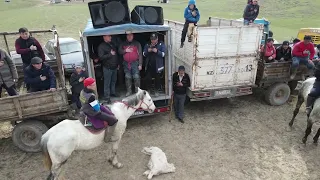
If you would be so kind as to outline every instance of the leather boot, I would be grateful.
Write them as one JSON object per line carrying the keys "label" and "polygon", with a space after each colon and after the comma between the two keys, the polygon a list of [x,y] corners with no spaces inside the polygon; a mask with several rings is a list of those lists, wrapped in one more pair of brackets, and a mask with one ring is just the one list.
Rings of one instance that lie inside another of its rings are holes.
{"label": "leather boot", "polygon": [[297,73],[297,68],[292,68],[291,71],[290,79],[293,80],[295,77]]}
{"label": "leather boot", "polygon": [[136,94],[138,91],[138,87],[140,87],[140,78],[136,79],[134,79],[135,90]]}
{"label": "leather boot", "polygon": [[309,118],[309,116],[312,110],[312,107],[314,103],[317,98],[309,96],[307,97],[306,106],[306,113]]}
{"label": "leather boot", "polygon": [[126,96],[130,96],[132,93],[132,79],[130,78],[125,78],[126,88],[127,89]]}

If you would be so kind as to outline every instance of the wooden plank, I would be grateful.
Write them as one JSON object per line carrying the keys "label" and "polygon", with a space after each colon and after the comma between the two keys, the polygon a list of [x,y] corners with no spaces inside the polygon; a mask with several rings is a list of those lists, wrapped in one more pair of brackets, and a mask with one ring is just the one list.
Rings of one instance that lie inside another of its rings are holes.
{"label": "wooden plank", "polygon": [[22,116],[22,111],[18,98],[14,98],[13,101],[14,104],[17,112],[18,114],[19,119],[20,119],[24,116]]}

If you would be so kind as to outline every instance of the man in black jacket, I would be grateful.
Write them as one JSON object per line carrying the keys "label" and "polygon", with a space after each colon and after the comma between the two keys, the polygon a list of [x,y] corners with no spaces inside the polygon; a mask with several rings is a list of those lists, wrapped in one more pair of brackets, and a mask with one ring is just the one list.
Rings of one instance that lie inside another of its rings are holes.
{"label": "man in black jacket", "polygon": [[276,57],[275,59],[281,62],[288,61],[290,61],[292,57],[291,51],[291,47],[289,47],[289,41],[283,41],[283,44],[276,49]]}
{"label": "man in black jacket", "polygon": [[88,78],[87,72],[83,71],[83,67],[79,66],[76,66],[75,68],[75,72],[71,75],[70,80],[71,89],[72,93],[72,96],[73,104],[74,102],[79,110],[81,107],[81,103],[79,98],[80,94],[84,87],[83,83],[84,79]]}
{"label": "man in black jacket", "polygon": [[247,4],[243,14],[244,21],[244,25],[248,25],[254,22],[254,20],[258,17],[259,13],[259,9],[258,0],[252,0],[252,3],[251,4]]}
{"label": "man in black jacket", "polygon": [[26,69],[25,67],[24,75],[25,83],[30,84],[30,92],[34,92],[46,90],[50,90],[52,91],[56,90],[56,79],[53,71],[50,67],[50,66],[43,63],[42,64],[42,59],[38,57],[35,57],[31,59],[31,63]]}
{"label": "man in black jacket", "polygon": [[106,101],[107,104],[111,103],[110,96],[117,97],[115,90],[116,83],[117,79],[117,70],[119,67],[118,57],[117,52],[117,48],[111,40],[111,35],[105,35],[104,37],[103,35],[104,42],[101,43],[98,48],[98,54],[99,58],[102,63],[103,67],[104,81],[104,94]]}
{"label": "man in black jacket", "polygon": [[184,105],[186,97],[187,88],[190,87],[190,79],[188,74],[186,73],[185,72],[185,67],[183,66],[179,66],[178,71],[179,72],[174,73],[173,76],[173,82],[174,100],[174,105],[175,115],[178,120],[183,123],[184,123],[183,116],[184,118]]}

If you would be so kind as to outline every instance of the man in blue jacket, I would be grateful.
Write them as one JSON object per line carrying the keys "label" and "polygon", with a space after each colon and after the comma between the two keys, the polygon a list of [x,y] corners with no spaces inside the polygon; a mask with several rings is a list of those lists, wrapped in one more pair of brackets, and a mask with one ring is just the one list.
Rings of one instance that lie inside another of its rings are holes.
{"label": "man in blue jacket", "polygon": [[164,69],[164,60],[166,48],[163,42],[159,42],[157,33],[152,33],[150,37],[150,43],[147,43],[144,48],[143,54],[146,58],[145,68],[146,74],[146,83],[148,86],[148,90],[150,90],[150,86],[152,82],[152,78],[155,78],[155,96],[159,96],[160,85],[161,81],[160,80],[160,74]]}
{"label": "man in blue jacket", "polygon": [[31,64],[26,68],[25,69],[24,76],[25,83],[30,84],[30,88],[29,90],[30,92],[34,92],[46,90],[50,90],[52,91],[56,90],[56,79],[53,71],[50,67],[50,66],[43,63],[42,64],[42,59],[38,57],[35,57],[31,59]]}
{"label": "man in blue jacket", "polygon": [[195,0],[190,0],[188,4],[188,7],[185,8],[184,14],[185,22],[184,27],[182,31],[181,40],[181,44],[180,48],[183,48],[185,40],[188,31],[188,42],[191,42],[192,40],[191,36],[193,29],[193,27],[197,25],[197,21],[198,22],[200,18],[200,14],[198,9],[197,9],[195,4]]}
{"label": "man in blue jacket", "polygon": [[259,9],[258,0],[252,0],[252,3],[251,4],[247,4],[243,14],[244,21],[244,25],[248,25],[253,23],[256,18],[258,17],[259,13]]}

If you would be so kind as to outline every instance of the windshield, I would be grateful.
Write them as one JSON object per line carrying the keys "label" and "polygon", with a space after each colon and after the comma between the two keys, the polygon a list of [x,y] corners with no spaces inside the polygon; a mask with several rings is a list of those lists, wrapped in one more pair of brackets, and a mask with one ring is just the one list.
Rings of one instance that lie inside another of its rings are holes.
{"label": "windshield", "polygon": [[67,54],[75,52],[80,52],[82,51],[81,46],[79,42],[72,42],[70,43],[60,44],[60,50],[62,55],[65,54]]}

